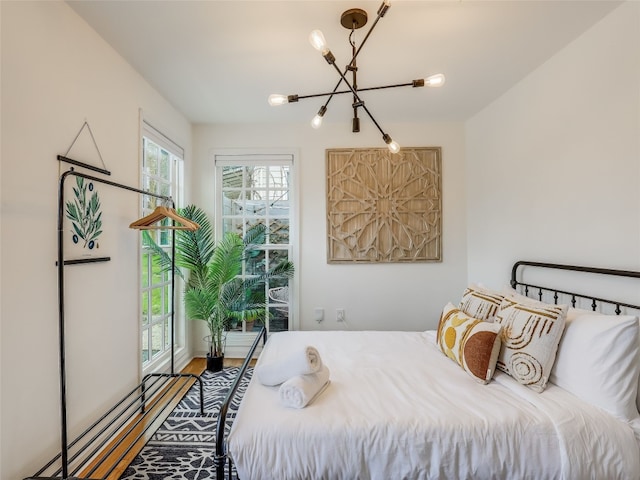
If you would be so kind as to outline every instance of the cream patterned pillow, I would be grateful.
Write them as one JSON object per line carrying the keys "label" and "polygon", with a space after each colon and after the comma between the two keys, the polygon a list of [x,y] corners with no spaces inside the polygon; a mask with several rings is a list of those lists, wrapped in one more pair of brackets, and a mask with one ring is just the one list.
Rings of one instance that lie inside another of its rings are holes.
{"label": "cream patterned pillow", "polygon": [[486,321],[493,322],[497,313],[505,296],[500,293],[492,291],[475,284],[471,284],[464,291],[459,307],[463,312],[472,317]]}
{"label": "cream patterned pillow", "polygon": [[449,302],[444,309],[438,326],[437,337],[437,343],[442,352],[457,363],[476,380],[484,384],[488,383],[491,379],[495,370],[496,363],[500,349],[500,324],[485,322],[467,315]]}
{"label": "cream patterned pillow", "polygon": [[555,360],[558,346],[564,330],[568,305],[553,305],[540,302],[531,299],[527,301],[523,299],[505,298],[496,317],[496,322],[502,325],[501,339],[502,345],[497,364],[497,368],[505,372],[522,384],[537,392],[542,392],[545,388]]}

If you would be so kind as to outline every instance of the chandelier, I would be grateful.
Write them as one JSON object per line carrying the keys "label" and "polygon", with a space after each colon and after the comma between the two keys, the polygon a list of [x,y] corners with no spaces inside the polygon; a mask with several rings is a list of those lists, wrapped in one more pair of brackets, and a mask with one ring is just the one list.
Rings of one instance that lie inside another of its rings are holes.
{"label": "chandelier", "polygon": [[[360,92],[408,86],[414,87],[441,87],[445,81],[444,75],[439,73],[423,78],[404,83],[359,89],[357,83],[357,69],[356,59],[378,22],[387,12],[390,7],[390,0],[384,0],[378,10],[375,19],[358,48],[354,39],[355,30],[362,28],[367,22],[368,18],[366,11],[356,8],[345,11],[341,16],[341,25],[350,30],[349,41],[352,48],[352,58],[342,72],[337,65],[335,57],[328,47],[323,33],[319,30],[312,31],[309,37],[309,41],[316,50],[320,51],[326,62],[335,69],[340,77],[332,92],[304,95],[288,95],[274,94],[270,95],[268,101],[270,105],[275,106],[297,102],[302,99],[321,97],[329,97],[311,121],[311,126],[316,129],[320,127],[330,102],[335,95],[352,94],[353,101],[352,105],[353,111],[352,132],[360,132],[359,110],[362,109],[380,132],[384,141],[392,153],[398,153],[400,149],[399,144],[393,140],[389,134],[384,131],[360,96]],[[338,90],[344,81],[347,89]],[[351,82],[346,76],[351,71]]]}

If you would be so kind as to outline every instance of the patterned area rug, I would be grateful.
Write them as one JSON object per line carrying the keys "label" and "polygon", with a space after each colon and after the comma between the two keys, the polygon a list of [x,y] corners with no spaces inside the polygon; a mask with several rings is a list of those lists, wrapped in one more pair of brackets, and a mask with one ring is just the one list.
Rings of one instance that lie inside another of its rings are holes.
{"label": "patterned area rug", "polygon": [[[204,386],[205,416],[200,415],[200,397],[197,383],[193,386],[121,476],[120,480],[195,480],[216,479],[214,461],[216,435],[215,430],[219,409],[239,369],[235,366],[216,373],[205,371],[201,376]],[[237,411],[240,400],[246,390],[253,371],[249,368],[239,387],[234,401],[228,411],[226,433],[228,433]],[[232,477],[236,479],[235,469]]]}

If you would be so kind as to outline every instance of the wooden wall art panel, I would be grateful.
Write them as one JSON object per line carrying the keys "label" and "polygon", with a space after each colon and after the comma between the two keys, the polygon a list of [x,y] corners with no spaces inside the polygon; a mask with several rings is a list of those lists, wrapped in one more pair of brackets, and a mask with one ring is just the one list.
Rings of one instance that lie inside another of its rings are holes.
{"label": "wooden wall art panel", "polygon": [[326,154],[327,182],[327,243],[329,263],[417,262],[441,262],[442,199],[441,190],[441,147],[425,147],[421,148],[404,148],[397,154],[391,154],[386,148],[364,149],[327,149]]}

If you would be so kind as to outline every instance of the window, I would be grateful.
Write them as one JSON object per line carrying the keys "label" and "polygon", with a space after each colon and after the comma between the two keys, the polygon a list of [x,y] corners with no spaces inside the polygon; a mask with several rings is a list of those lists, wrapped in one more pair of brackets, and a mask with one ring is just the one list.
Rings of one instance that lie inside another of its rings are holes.
{"label": "window", "polygon": [[[293,154],[232,154],[215,154],[216,176],[216,231],[219,237],[228,232],[235,232],[243,236],[249,228],[256,224],[264,224],[266,232],[266,241],[261,247],[258,255],[246,260],[242,274],[248,276],[255,275],[268,270],[281,261],[288,260],[294,261],[293,248],[295,235],[292,211],[294,205],[293,158]],[[291,330],[293,318],[292,311],[291,279],[279,278],[270,280],[265,286],[265,296],[268,313],[266,325],[269,332]],[[244,323],[236,326],[231,330],[244,333],[258,330],[261,326]]]}
{"label": "window", "polygon": [[[171,342],[176,340],[171,338],[171,314],[173,307],[173,300],[171,296],[171,272],[162,272],[157,261],[141,235],[141,267],[140,271],[141,307],[141,359],[143,369],[147,369],[155,362],[167,357],[171,348]],[[143,131],[142,146],[142,189],[159,195],[172,197],[178,207],[182,191],[183,155],[182,149],[145,123]],[[172,237],[170,230],[147,230],[153,240],[170,254]],[[155,197],[142,195],[142,216],[152,212],[161,200]],[[176,328],[178,323],[178,315],[176,315]]]}

